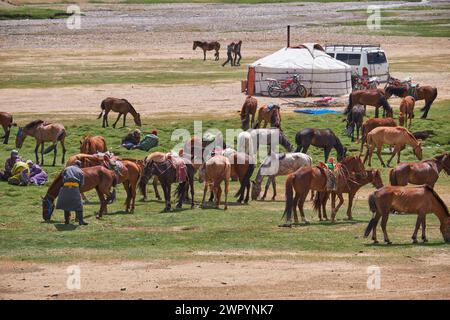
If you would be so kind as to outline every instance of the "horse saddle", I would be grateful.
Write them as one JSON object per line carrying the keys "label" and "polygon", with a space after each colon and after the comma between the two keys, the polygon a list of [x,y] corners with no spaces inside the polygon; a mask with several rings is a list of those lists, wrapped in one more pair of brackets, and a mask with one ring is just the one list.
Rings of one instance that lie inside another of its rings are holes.
{"label": "horse saddle", "polygon": [[178,182],[181,183],[185,182],[187,178],[187,168],[186,163],[184,158],[178,157],[172,157],[171,155],[167,157],[171,162],[176,171],[176,177]]}
{"label": "horse saddle", "polygon": [[110,159],[108,165],[108,169],[113,170],[118,177],[127,175],[127,169],[124,164],[120,161],[116,159]]}
{"label": "horse saddle", "polygon": [[322,166],[322,164],[319,166],[318,167],[322,174],[324,174],[326,177],[326,190],[329,191],[336,191],[337,189],[337,185],[336,181],[337,181],[335,173],[331,170],[324,164]]}

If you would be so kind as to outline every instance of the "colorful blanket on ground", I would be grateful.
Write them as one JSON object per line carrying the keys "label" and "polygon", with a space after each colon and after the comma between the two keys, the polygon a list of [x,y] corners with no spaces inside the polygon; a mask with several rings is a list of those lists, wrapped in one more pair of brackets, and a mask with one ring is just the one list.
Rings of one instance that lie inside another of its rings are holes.
{"label": "colorful blanket on ground", "polygon": [[152,134],[147,134],[149,135],[145,135],[144,137],[136,147],[136,148],[141,150],[148,151],[153,148],[157,146],[159,143],[159,139],[156,135]]}
{"label": "colorful blanket on ground", "polygon": [[294,112],[299,113],[303,113],[313,115],[332,114],[340,114],[341,112],[335,110],[327,109],[295,109]]}

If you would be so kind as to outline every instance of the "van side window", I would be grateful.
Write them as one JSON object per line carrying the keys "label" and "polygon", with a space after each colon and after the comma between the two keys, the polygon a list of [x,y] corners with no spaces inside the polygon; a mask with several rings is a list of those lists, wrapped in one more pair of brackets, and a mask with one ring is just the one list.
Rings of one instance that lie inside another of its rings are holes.
{"label": "van side window", "polygon": [[335,54],[336,53],[327,53],[329,56],[334,58]]}
{"label": "van side window", "polygon": [[368,53],[367,57],[369,65],[370,64],[377,64],[386,63],[387,61],[384,53],[382,52],[371,52],[373,53]]}
{"label": "van side window", "polygon": [[360,54],[355,54],[339,53],[336,55],[336,59],[346,63],[350,65],[357,66],[361,65],[360,64],[360,60],[361,56]]}

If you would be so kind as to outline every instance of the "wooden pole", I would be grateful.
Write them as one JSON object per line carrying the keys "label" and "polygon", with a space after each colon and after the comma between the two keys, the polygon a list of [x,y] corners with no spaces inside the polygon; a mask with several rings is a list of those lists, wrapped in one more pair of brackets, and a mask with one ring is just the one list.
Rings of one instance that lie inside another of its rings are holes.
{"label": "wooden pole", "polygon": [[290,46],[290,25],[288,25],[287,28],[287,48],[291,47]]}

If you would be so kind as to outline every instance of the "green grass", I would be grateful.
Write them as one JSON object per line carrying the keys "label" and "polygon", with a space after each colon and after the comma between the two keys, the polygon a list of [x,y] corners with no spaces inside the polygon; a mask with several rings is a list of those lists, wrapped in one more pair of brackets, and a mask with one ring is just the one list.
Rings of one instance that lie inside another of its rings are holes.
{"label": "green grass", "polygon": [[52,19],[65,18],[71,15],[62,10],[29,6],[20,6],[22,7],[4,8],[0,8],[0,20],[25,19]]}
{"label": "green grass", "polygon": [[[230,205],[228,211],[198,208],[168,213],[161,213],[164,203],[154,201],[137,203],[136,213],[132,214],[123,213],[124,192],[122,186],[118,187],[118,201],[109,206],[109,213],[101,221],[94,219],[94,212],[98,210],[99,204],[86,205],[85,214],[90,225],[86,227],[68,228],[62,224],[63,219],[61,211],[54,212],[53,223],[42,223],[41,198],[48,187],[16,187],[0,182],[0,196],[2,203],[0,210],[0,256],[4,259],[53,262],[81,259],[99,260],[122,259],[180,259],[190,257],[197,251],[271,250],[278,253],[307,251],[318,252],[325,255],[339,252],[353,255],[361,251],[378,255],[380,259],[387,254],[391,260],[407,255],[422,256],[448,250],[439,233],[437,219],[432,215],[428,220],[428,233],[430,241],[427,245],[414,246],[409,243],[416,216],[392,216],[389,221],[388,230],[394,246],[372,246],[368,240],[361,237],[370,217],[365,200],[357,200],[354,209],[355,222],[339,220],[337,224],[319,223],[308,202],[306,213],[313,224],[290,229],[277,228],[285,205],[281,199],[284,191],[283,178],[278,178],[278,201],[253,201],[247,206]],[[64,123],[68,131],[67,143],[69,156],[78,152],[79,137],[85,133],[100,134],[106,137],[109,148],[119,155],[143,158],[147,153],[139,151],[129,151],[119,148],[120,139],[129,129],[102,129],[100,121],[81,115],[77,116],[60,114],[45,115],[29,114],[17,114],[14,119],[21,125],[32,119],[41,118]],[[155,150],[168,150],[175,144],[169,140],[172,130],[179,128],[193,129],[193,119],[204,120],[203,128],[238,128],[239,118],[214,118],[203,115],[179,118],[172,115],[143,118],[143,130],[147,131],[154,127],[158,128],[162,144]],[[450,150],[450,101],[434,104],[429,114],[429,120],[420,120],[418,110],[413,123],[412,132],[433,128],[437,135],[424,142],[424,158]],[[303,127],[329,127],[335,131],[353,154],[359,149],[343,134],[342,116],[328,115],[318,117],[291,113],[283,117],[283,128],[289,139],[293,140],[295,133]],[[33,158],[34,141],[28,137],[20,151],[24,158]],[[442,175],[437,186],[438,193],[447,194],[450,190],[450,177]],[[14,128],[10,145],[0,145],[0,158],[2,162],[12,149],[17,128]],[[53,178],[62,168],[59,154],[57,167],[44,166]],[[310,152],[315,162],[322,160],[323,152],[311,146]],[[402,160],[415,160],[409,147],[402,154]],[[201,185],[196,182],[196,202],[200,201]],[[388,170],[382,168],[383,178],[386,184]],[[92,201],[96,201],[95,193],[91,192],[87,195]],[[233,181],[231,195],[236,191],[237,183]],[[374,158],[373,167],[380,167],[378,160]],[[46,164],[50,163],[52,156],[46,155]],[[337,218],[345,217],[342,208]],[[370,191],[372,187],[367,186],[363,190]],[[155,199],[152,192],[149,197]]]}

